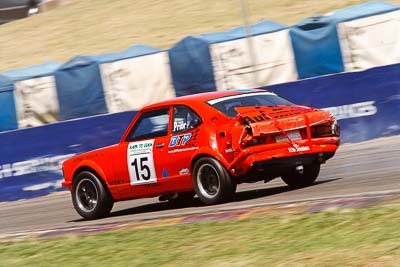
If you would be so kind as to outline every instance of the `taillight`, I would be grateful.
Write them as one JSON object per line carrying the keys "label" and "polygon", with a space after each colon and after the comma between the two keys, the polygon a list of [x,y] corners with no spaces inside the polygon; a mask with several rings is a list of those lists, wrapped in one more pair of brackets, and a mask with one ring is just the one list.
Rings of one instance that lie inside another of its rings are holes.
{"label": "taillight", "polygon": [[259,145],[266,144],[267,142],[266,143],[266,138],[264,137],[255,137],[253,138],[246,143],[246,147],[254,146]]}
{"label": "taillight", "polygon": [[240,143],[241,147],[248,147],[251,142],[252,142],[254,138],[252,134],[251,128],[249,127],[245,127],[242,132],[240,140]]}
{"label": "taillight", "polygon": [[331,124],[325,124],[313,126],[311,128],[311,134],[312,138],[327,137],[335,136],[339,136],[340,134],[340,127],[337,122],[336,120]]}
{"label": "taillight", "polygon": [[340,135],[340,127],[337,121],[338,120],[334,120],[334,122],[331,126],[331,131],[333,135],[338,136]]}
{"label": "taillight", "polygon": [[267,135],[261,136],[253,136],[251,130],[251,128],[245,128],[241,140],[241,146],[244,148],[254,146],[261,145],[269,143],[272,143],[268,141],[271,137]]}

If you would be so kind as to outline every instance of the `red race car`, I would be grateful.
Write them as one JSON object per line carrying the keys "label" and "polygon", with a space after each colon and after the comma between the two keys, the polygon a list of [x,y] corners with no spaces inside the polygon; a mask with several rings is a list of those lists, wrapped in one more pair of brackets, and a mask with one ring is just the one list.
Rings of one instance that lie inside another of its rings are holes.
{"label": "red race car", "polygon": [[73,204],[77,212],[86,219],[92,219],[107,216],[111,210],[115,201],[160,196],[160,199],[178,203],[193,198],[196,193],[201,201],[209,205],[230,200],[235,192],[237,184],[262,180],[268,181],[280,176],[288,186],[299,187],[310,185],[314,182],[320,172],[320,165],[333,156],[340,144],[339,127],[335,119],[329,112],[302,106],[297,106],[273,93],[262,90],[242,90],[238,91],[215,92],[193,95],[172,99],[148,106],[139,111],[126,130],[118,144],[78,155],[64,162],[63,167],[65,181],[61,184],[71,191]]}

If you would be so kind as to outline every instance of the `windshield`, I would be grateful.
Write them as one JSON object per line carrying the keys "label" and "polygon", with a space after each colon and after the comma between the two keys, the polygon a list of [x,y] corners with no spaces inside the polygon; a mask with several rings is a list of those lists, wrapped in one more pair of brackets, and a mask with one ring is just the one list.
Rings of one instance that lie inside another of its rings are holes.
{"label": "windshield", "polygon": [[275,94],[268,92],[258,92],[256,93],[252,93],[235,95],[231,96],[223,97],[207,101],[207,103],[223,113],[229,117],[233,118],[237,115],[237,111],[234,109],[237,107],[262,106],[266,106],[270,107],[280,105],[290,106],[294,105],[294,104],[280,97]]}

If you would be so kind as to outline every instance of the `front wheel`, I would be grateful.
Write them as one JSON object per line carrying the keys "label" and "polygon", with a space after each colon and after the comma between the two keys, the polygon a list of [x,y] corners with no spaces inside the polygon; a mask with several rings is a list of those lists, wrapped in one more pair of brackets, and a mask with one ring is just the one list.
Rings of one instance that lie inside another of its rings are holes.
{"label": "front wheel", "polygon": [[232,181],[230,176],[226,169],[223,167],[219,161],[213,158],[209,157],[205,157],[198,160],[195,164],[193,170],[193,182],[195,191],[200,200],[204,203],[208,205],[216,204],[227,201],[231,199],[234,193],[236,188],[236,184]]}
{"label": "front wheel", "polygon": [[114,202],[109,192],[103,185],[97,176],[91,172],[87,171],[83,171],[76,176],[73,182],[72,193],[72,199],[75,210],[84,218],[89,220],[103,217],[107,216],[110,212],[113,206]]}
{"label": "front wheel", "polygon": [[293,170],[286,174],[281,176],[282,180],[288,185],[291,187],[296,188],[304,187],[312,185],[314,183],[318,176],[320,171],[320,164],[318,163],[312,163],[314,164],[305,165],[302,173],[297,172]]}

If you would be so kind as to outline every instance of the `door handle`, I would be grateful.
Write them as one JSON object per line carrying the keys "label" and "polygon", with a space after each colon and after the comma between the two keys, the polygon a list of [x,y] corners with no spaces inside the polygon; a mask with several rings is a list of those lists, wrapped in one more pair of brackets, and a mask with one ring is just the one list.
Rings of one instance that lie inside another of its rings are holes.
{"label": "door handle", "polygon": [[160,148],[164,147],[165,144],[163,143],[158,143],[160,144],[156,144],[156,148]]}

